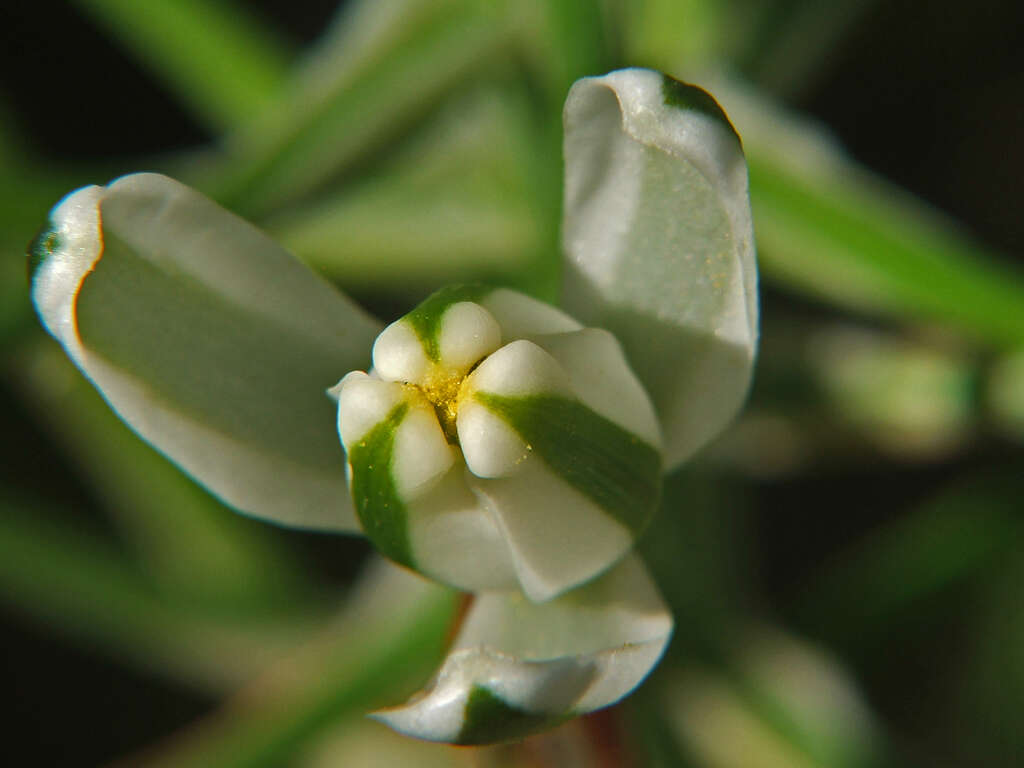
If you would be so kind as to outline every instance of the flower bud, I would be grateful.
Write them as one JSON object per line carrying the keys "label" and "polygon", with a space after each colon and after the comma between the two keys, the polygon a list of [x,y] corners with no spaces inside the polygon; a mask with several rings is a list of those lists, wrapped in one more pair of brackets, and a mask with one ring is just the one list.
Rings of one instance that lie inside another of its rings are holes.
{"label": "flower bud", "polygon": [[475,286],[454,286],[439,291],[381,333],[373,347],[373,370],[348,374],[337,386],[339,434],[347,453],[351,494],[363,531],[386,556],[425,575],[467,590],[521,588],[533,601],[544,601],[596,576],[622,557],[649,521],[659,498],[662,469],[659,427],[650,400],[629,367],[616,339],[604,330],[584,328],[559,310],[510,290]]}

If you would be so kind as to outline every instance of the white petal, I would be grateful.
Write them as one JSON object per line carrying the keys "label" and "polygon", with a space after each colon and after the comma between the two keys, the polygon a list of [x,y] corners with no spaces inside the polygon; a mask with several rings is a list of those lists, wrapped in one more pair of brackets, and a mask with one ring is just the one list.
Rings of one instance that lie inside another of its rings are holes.
{"label": "white petal", "polygon": [[482,743],[519,738],[545,728],[570,715],[584,713],[615,703],[639,684],[659,659],[672,632],[672,619],[640,560],[633,556],[600,579],[561,598],[539,606],[516,595],[491,593],[477,596],[452,649],[433,684],[403,706],[377,712],[374,716],[396,729],[421,738],[458,743]]}
{"label": "white petal", "polygon": [[[625,554],[652,513],[660,479],[660,464],[655,446],[641,446],[637,437],[622,433],[613,440],[601,429],[601,414],[587,402],[577,403],[568,375],[555,357],[531,341],[522,340],[510,343],[489,357],[466,380],[459,400],[458,433],[466,464],[471,472],[470,486],[494,517],[507,542],[522,590],[533,600],[544,601],[595,576]],[[573,376],[581,380],[579,389],[615,415],[607,419],[628,428],[637,424],[658,439],[648,400],[624,364],[615,342],[604,331],[579,331],[545,337],[564,359],[578,367]],[[524,399],[523,423],[517,427],[480,397],[490,395]],[[537,413],[530,410],[530,395],[556,395],[547,405]],[[652,457],[639,475],[623,467],[641,455]],[[555,442],[540,437],[564,416],[565,431],[556,428]],[[636,403],[616,404],[612,400],[627,395],[640,399]],[[605,460],[608,472],[596,472],[590,461]],[[586,443],[588,434],[609,441],[609,445]],[[523,436],[523,429],[537,429],[531,446]],[[620,364],[620,371],[604,370],[611,361]],[[640,491],[650,503],[636,504],[641,497]],[[647,423],[636,416],[646,411]],[[578,408],[588,416],[579,421]],[[609,393],[597,391],[608,383]],[[589,357],[596,353],[591,370]]]}
{"label": "white petal", "polygon": [[[347,375],[338,386],[339,427],[348,455],[352,490],[365,532],[384,554],[424,575],[465,590],[513,588],[517,583],[509,549],[492,516],[469,489],[458,449],[448,444],[432,407],[415,390],[400,383],[381,381],[359,371]],[[366,436],[380,426],[385,430],[372,438]]]}
{"label": "white petal", "polygon": [[415,402],[396,430],[392,466],[392,473],[398,494],[407,503],[423,493],[424,488],[448,471],[457,459],[458,451],[448,444],[433,409],[424,401]]}
{"label": "white petal", "polygon": [[338,410],[338,431],[343,445],[348,448],[355,444],[374,427],[386,418],[393,408],[406,399],[406,393],[401,384],[376,379],[360,371],[355,371],[345,376],[333,391],[337,392]]}
{"label": "white petal", "polygon": [[553,357],[537,345],[523,339],[506,345],[486,359],[467,379],[463,386],[459,401],[457,424],[459,439],[466,463],[473,474],[484,478],[501,477],[517,471],[517,467],[527,458],[531,449],[509,425],[480,403],[475,401],[473,396],[477,391],[503,395],[517,395],[546,393],[570,395],[568,377]]}
{"label": "white petal", "polygon": [[440,361],[445,368],[460,371],[465,371],[486,356],[498,349],[501,343],[501,330],[495,320],[489,312],[477,303],[464,301],[455,303],[446,309],[441,319],[439,338]]}
{"label": "white petal", "polygon": [[285,524],[343,530],[356,527],[343,476],[343,457],[332,425],[332,405],[323,390],[345,372],[362,366],[379,325],[257,230],[185,186],[153,173],[121,178],[105,188],[90,187],[67,196],[51,213],[52,238],[42,237],[33,258],[39,262],[33,278],[33,298],[43,323],[128,425],[225,501],[243,512]]}
{"label": "white petal", "polygon": [[417,569],[427,576],[466,591],[516,588],[517,580],[508,547],[493,518],[469,489],[461,467],[455,466],[424,494],[408,504],[408,534]]}
{"label": "white petal", "polygon": [[506,345],[483,361],[467,379],[463,387],[466,397],[473,392],[479,391],[510,396],[534,394],[571,394],[567,375],[555,359],[536,344],[526,340],[517,340]]}
{"label": "white petal", "polygon": [[615,337],[603,329],[586,328],[578,331],[533,337],[533,341],[551,355],[569,376],[569,386],[577,398],[594,411],[640,437],[656,448],[661,447],[661,436],[656,414],[645,390],[630,368]]}
{"label": "white petal", "polygon": [[522,462],[529,457],[531,449],[512,427],[487,407],[471,398],[465,398],[460,407],[457,419],[457,430],[466,465],[473,474],[482,478],[496,478],[514,473]]}
{"label": "white petal", "polygon": [[374,369],[384,380],[400,382],[419,382],[428,372],[430,365],[420,340],[413,329],[406,323],[400,320],[389,325],[377,338],[373,346],[373,361]]}
{"label": "white petal", "polygon": [[546,303],[512,290],[499,288],[480,299],[478,303],[490,312],[501,328],[503,340],[506,342],[539,334],[559,333],[581,329],[581,324],[565,313]]}
{"label": "white petal", "polygon": [[564,107],[566,176],[563,239],[566,256],[565,301],[570,312],[585,323],[609,329],[621,341],[633,367],[650,394],[660,418],[668,467],[683,461],[718,432],[740,407],[749,385],[757,337],[756,271],[746,168],[739,140],[721,111],[707,95],[649,70],[630,69],[576,82]]}
{"label": "white petal", "polygon": [[557,476],[536,456],[530,456],[513,475],[495,479],[469,478],[470,486],[494,516],[510,550],[520,586],[532,601],[543,602],[595,576],[628,552],[633,542],[633,533],[590,499]]}

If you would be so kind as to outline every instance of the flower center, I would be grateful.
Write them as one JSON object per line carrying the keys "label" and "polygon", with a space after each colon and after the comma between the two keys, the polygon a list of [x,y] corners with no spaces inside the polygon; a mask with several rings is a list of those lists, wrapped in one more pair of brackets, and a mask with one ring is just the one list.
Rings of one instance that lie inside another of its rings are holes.
{"label": "flower center", "polygon": [[437,416],[448,443],[454,445],[459,445],[456,422],[458,413],[459,396],[462,385],[469,372],[456,372],[443,369],[439,366],[421,382],[407,384],[415,389],[430,402]]}

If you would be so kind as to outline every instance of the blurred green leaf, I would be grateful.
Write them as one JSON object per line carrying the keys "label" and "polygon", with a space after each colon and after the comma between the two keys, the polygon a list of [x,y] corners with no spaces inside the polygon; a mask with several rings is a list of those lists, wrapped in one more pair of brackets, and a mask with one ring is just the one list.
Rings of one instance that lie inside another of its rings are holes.
{"label": "blurred green leaf", "polygon": [[415,3],[392,34],[381,34],[374,49],[337,64],[334,46],[347,44],[347,35],[327,39],[308,59],[291,89],[258,121],[229,141],[223,161],[205,170],[198,168],[200,187],[232,209],[254,217],[302,197],[348,169],[372,152],[383,152],[413,124],[434,109],[444,94],[463,78],[478,71],[483,61],[500,57],[512,33],[501,17],[504,4],[483,3],[478,0],[438,0]]}
{"label": "blurred green leaf", "polygon": [[257,116],[282,90],[291,56],[288,46],[248,11],[245,5],[228,0],[74,0],[79,7],[108,29],[112,37],[125,47],[169,87],[188,108],[214,132],[236,126]]}
{"label": "blurred green leaf", "polygon": [[985,385],[985,395],[989,413],[997,428],[1006,435],[1018,441],[1024,441],[1024,347],[1011,351],[996,361],[989,372]]}
{"label": "blurred green leaf", "polygon": [[604,11],[604,3],[599,0],[559,0],[558,2],[513,4],[510,8],[511,22],[518,28],[517,46],[543,89],[546,100],[545,108],[553,115],[558,115],[572,82],[582,77],[602,74],[615,66],[608,39],[608,20]]}
{"label": "blurred green leaf", "polygon": [[481,750],[456,749],[446,744],[421,741],[383,727],[375,721],[354,714],[332,727],[324,736],[313,741],[308,750],[302,750],[297,758],[287,763],[294,768],[343,768],[347,766],[354,768],[531,768],[523,764],[489,760],[481,754]]}
{"label": "blurred green leaf", "polygon": [[757,768],[866,768],[892,764],[886,755],[873,717],[846,672],[826,653],[772,628],[746,625],[734,636],[732,647],[725,648],[722,662],[709,667],[691,664],[672,674],[661,675],[660,696],[664,713],[680,748],[691,754],[693,763],[709,768],[732,766]]}
{"label": "blurred green leaf", "polygon": [[660,510],[640,540],[639,547],[677,621],[669,653],[691,657],[715,657],[723,639],[730,636],[751,600],[751,534],[746,495],[741,484],[691,466],[666,477]]}
{"label": "blurred green leaf", "polygon": [[28,283],[25,261],[9,255],[19,253],[26,245],[10,237],[0,237],[0,248],[6,256],[0,260],[0,350],[5,350],[9,343],[22,332],[33,325],[28,292]]}
{"label": "blurred green leaf", "polygon": [[[743,47],[737,51],[736,66],[761,87],[775,95],[791,97],[812,87],[828,70],[847,33],[878,0],[835,0],[825,3],[814,0],[771,0],[760,4],[757,22],[748,25],[751,34]],[[733,20],[747,9],[740,3],[731,3]]]}
{"label": "blurred green leaf", "polygon": [[815,125],[787,113],[773,103],[734,82],[710,76],[705,80],[725,107],[742,136],[750,170],[750,186],[760,264],[765,279],[838,305],[913,322],[943,323],[981,341],[999,346],[1024,343],[1024,274],[989,253],[953,227],[950,222],[902,190],[857,166]]}
{"label": "blurred green leaf", "polygon": [[529,113],[522,99],[498,86],[488,89],[474,88],[449,100],[435,119],[378,166],[373,176],[310,205],[271,219],[267,225],[268,232],[295,254],[356,294],[380,292],[415,303],[427,292],[448,283],[493,280],[517,284],[533,276],[528,266],[542,246],[542,225],[534,215],[527,176],[530,159]]}
{"label": "blurred green leaf", "polygon": [[976,420],[976,371],[965,355],[946,349],[850,326],[836,326],[829,328],[818,328],[808,343],[806,359],[834,420],[859,432],[882,451],[901,459],[936,460],[964,449]]}
{"label": "blurred green leaf", "polygon": [[1024,282],[1016,271],[1007,268],[932,217],[894,188],[877,179],[849,177],[837,183],[814,181],[770,159],[750,153],[752,197],[764,276],[802,291],[868,312],[879,312],[907,320],[938,322],[957,328],[971,336],[1000,346],[1024,343]]}
{"label": "blurred green leaf", "polygon": [[0,498],[0,598],[6,605],[75,640],[96,647],[113,658],[210,692],[234,687],[295,647],[319,621],[313,618],[266,621],[218,621],[163,601],[149,586],[141,573],[125,564],[114,547],[72,526],[55,522],[55,516],[41,504],[32,501]]}
{"label": "blurred green leaf", "polygon": [[536,110],[531,146],[525,155],[523,164],[529,185],[528,198],[531,202],[534,218],[540,225],[540,246],[529,263],[525,279],[516,286],[548,302],[558,303],[562,274],[559,236],[561,223],[563,150],[561,113],[565,98],[572,83],[580,77],[598,75],[615,66],[615,54],[611,40],[614,22],[607,12],[606,4],[600,0],[565,0],[553,3],[522,3],[510,5],[510,22],[517,30],[515,47],[528,76],[519,80],[528,84]]}
{"label": "blurred green leaf", "polygon": [[948,728],[949,738],[965,758],[987,765],[1015,765],[1024,751],[1024,731],[1021,727],[1021,713],[1024,708],[1024,601],[1021,596],[1024,585],[1024,559],[1020,554],[1024,540],[1019,531],[1007,551],[1007,557],[993,569],[972,616],[972,646],[967,650],[965,667],[960,673]]}
{"label": "blurred green leaf", "polygon": [[669,722],[671,715],[664,703],[665,689],[679,673],[665,659],[652,673],[649,679],[622,704],[621,709],[630,735],[633,754],[644,757],[638,764],[647,768],[699,768],[699,763],[689,747],[676,735],[674,725]]}
{"label": "blurred green leaf", "polygon": [[446,626],[450,624],[457,599],[451,591],[426,582],[392,566],[378,563],[387,571],[371,573],[364,593],[357,591],[339,623],[295,657],[271,670],[241,697],[227,703],[224,708],[141,764],[182,768],[250,768],[285,765],[296,751],[347,717],[400,698],[422,683],[442,657]]}
{"label": "blurred green leaf", "polygon": [[881,526],[843,553],[829,560],[819,573],[807,579],[801,593],[795,597],[794,612],[800,624],[837,646],[850,648],[883,646],[895,620],[906,615],[939,593],[976,575],[1002,555],[1017,542],[1021,528],[1017,515],[1021,490],[1019,469],[984,471],[954,483],[927,502],[898,519]]}
{"label": "blurred green leaf", "polygon": [[609,4],[615,28],[622,36],[622,61],[631,65],[654,67],[668,73],[680,72],[701,66],[710,60],[720,59],[734,49],[743,39],[753,13],[729,13],[736,5],[719,0],[612,0]]}
{"label": "blurred green leaf", "polygon": [[114,414],[89,382],[78,373],[57,346],[42,338],[12,361],[11,372],[23,397],[94,488],[165,599],[185,601],[198,609],[215,609],[218,615],[268,610],[275,607],[309,605],[314,594],[297,565],[276,542],[272,530],[242,518],[209,495],[162,456],[141,441]]}

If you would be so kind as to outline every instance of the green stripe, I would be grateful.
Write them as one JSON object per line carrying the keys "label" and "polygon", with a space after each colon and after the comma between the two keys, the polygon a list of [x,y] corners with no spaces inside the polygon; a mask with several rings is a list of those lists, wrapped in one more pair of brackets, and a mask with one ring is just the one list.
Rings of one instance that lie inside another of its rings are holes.
{"label": "green stripe", "polygon": [[661,484],[661,461],[659,452],[643,440],[575,400],[551,395],[506,396],[477,391],[475,398],[511,426],[555,473],[606,511],[636,535],[649,523],[660,496]]}
{"label": "green stripe", "polygon": [[482,745],[517,740],[536,732],[548,729],[568,719],[572,714],[556,715],[532,713],[509,704],[488,689],[479,685],[473,685],[465,705],[463,725],[453,743],[461,745]]}
{"label": "green stripe", "polygon": [[439,336],[441,320],[446,310],[453,304],[466,301],[475,302],[480,300],[492,291],[493,287],[476,284],[454,285],[443,288],[431,295],[403,318],[413,329],[419,338],[429,360],[439,363],[440,357],[440,349]]}
{"label": "green stripe", "polygon": [[[78,331],[84,345],[121,371],[134,377],[178,414],[274,455],[284,454],[308,467],[336,471],[343,459],[335,427],[336,409],[324,394],[324,383],[336,379],[339,371],[352,370],[351,363],[358,358],[247,308],[226,299],[215,287],[151,259],[108,229],[103,233],[104,253],[82,282],[75,304]],[[278,410],[267,410],[267,402],[279,405]]]}
{"label": "green stripe", "polygon": [[409,410],[409,403],[403,402],[393,408],[385,419],[372,428],[364,437],[348,450],[351,471],[351,492],[356,512],[365,534],[382,553],[399,563],[415,569],[408,535],[407,510],[398,495],[391,468],[396,431]]}
{"label": "green stripe", "polygon": [[679,81],[667,75],[663,75],[662,88],[663,101],[666,105],[698,112],[722,123],[739,140],[738,134],[725,112],[715,99],[706,91],[697,86]]}
{"label": "green stripe", "polygon": [[29,279],[33,278],[36,272],[45,260],[61,247],[62,243],[57,230],[52,222],[47,222],[40,230],[29,244],[27,250],[27,267]]}

